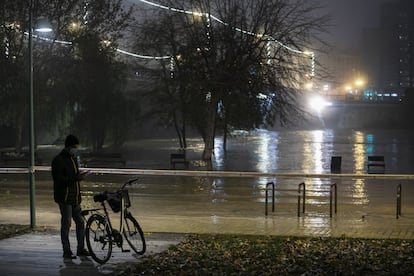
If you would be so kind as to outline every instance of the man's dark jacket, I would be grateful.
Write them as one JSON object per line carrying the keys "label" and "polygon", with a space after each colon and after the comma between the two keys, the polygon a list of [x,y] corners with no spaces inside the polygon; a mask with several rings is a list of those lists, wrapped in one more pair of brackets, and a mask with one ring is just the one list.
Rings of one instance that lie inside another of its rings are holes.
{"label": "man's dark jacket", "polygon": [[56,203],[60,203],[73,205],[77,205],[81,203],[80,184],[78,180],[78,175],[79,171],[76,157],[70,153],[66,147],[53,159],[52,164],[52,174],[54,185],[54,199]]}

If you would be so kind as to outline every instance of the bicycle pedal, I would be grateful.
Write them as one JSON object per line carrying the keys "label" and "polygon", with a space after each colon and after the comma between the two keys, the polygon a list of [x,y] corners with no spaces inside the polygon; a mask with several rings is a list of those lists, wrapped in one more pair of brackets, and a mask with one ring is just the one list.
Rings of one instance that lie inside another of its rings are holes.
{"label": "bicycle pedal", "polygon": [[122,249],[123,254],[124,253],[129,252],[131,251],[128,249]]}

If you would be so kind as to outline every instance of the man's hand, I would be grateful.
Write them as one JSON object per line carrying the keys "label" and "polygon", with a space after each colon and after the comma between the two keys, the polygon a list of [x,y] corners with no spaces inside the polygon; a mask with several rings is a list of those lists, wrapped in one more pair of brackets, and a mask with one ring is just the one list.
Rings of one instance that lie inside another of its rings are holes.
{"label": "man's hand", "polygon": [[77,179],[79,181],[80,181],[84,180],[85,176],[90,173],[89,169],[88,171],[83,171],[79,173],[78,172]]}

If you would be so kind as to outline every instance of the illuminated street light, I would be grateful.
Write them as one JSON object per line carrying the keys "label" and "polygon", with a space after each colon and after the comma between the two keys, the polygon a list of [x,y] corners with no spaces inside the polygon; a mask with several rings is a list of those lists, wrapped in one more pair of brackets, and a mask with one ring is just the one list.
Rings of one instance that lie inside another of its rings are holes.
{"label": "illuminated street light", "polygon": [[356,79],[355,82],[354,81],[356,87],[355,88],[355,95],[360,98],[362,96],[360,95],[359,95],[363,86],[365,82],[361,79]]}
{"label": "illuminated street light", "polygon": [[305,88],[309,90],[311,90],[313,87],[313,83],[312,82],[308,82],[305,84]]}
{"label": "illuminated street light", "polygon": [[81,24],[80,23],[76,21],[72,21],[69,25],[68,27],[69,31],[73,33],[74,32],[78,32],[80,30],[81,26]]}
{"label": "illuminated street light", "polygon": [[30,129],[29,146],[30,162],[29,171],[30,193],[30,225],[32,229],[36,226],[35,203],[35,156],[34,152],[35,148],[34,139],[35,141],[34,118],[34,104],[33,81],[33,46],[32,35],[33,31],[44,32],[48,32],[52,31],[51,24],[43,17],[39,19],[33,27],[33,0],[31,0],[29,7],[29,28],[28,32],[29,36],[28,40],[29,76],[29,87],[30,109],[29,118],[30,116]]}
{"label": "illuminated street light", "polygon": [[309,106],[314,110],[319,113],[326,107],[332,105],[332,103],[327,101],[322,97],[318,95],[316,95],[310,99],[309,102]]}
{"label": "illuminated street light", "polygon": [[109,40],[103,40],[102,43],[104,46],[109,47],[111,45],[111,41]]}
{"label": "illuminated street light", "polygon": [[358,79],[355,81],[355,85],[359,87],[362,87],[364,85],[364,81],[362,79]]}

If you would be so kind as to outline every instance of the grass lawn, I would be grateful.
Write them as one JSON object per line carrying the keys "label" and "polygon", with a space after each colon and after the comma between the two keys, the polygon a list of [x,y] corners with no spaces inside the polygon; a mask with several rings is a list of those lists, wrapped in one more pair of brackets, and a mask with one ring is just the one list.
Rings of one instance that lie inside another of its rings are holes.
{"label": "grass lawn", "polygon": [[30,226],[26,225],[8,224],[0,224],[0,240],[15,236],[31,232]]}
{"label": "grass lawn", "polygon": [[[414,240],[382,239],[326,238],[238,235],[188,235],[186,239],[178,245],[158,254],[143,256],[137,263],[119,264],[116,270],[116,275],[414,275]],[[34,231],[43,232],[49,230],[45,228],[30,229],[28,225],[19,225],[9,224],[0,226],[0,239],[6,238]]]}
{"label": "grass lawn", "polygon": [[295,237],[223,235],[190,235],[185,241],[159,254],[142,258],[139,263],[121,266],[118,275],[125,275],[414,275],[414,240],[402,240],[384,239],[380,240],[344,238],[317,238]]}

